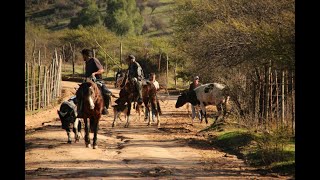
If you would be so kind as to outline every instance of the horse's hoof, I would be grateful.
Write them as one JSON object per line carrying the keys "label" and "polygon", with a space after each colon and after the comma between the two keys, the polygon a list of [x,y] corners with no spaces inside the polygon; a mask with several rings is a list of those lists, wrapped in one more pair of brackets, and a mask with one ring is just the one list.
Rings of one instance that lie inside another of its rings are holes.
{"label": "horse's hoof", "polygon": [[70,144],[73,142],[69,141],[66,143]]}
{"label": "horse's hoof", "polygon": [[98,145],[94,145],[93,148],[94,149],[98,149]]}
{"label": "horse's hoof", "polygon": [[112,124],[112,128],[116,125]]}
{"label": "horse's hoof", "polygon": [[88,148],[91,148],[91,144],[86,144],[87,149]]}

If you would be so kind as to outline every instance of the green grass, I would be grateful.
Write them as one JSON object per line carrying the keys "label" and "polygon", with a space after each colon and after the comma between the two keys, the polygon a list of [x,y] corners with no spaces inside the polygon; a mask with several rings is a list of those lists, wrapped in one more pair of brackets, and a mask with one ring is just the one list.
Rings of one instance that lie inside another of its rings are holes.
{"label": "green grass", "polygon": [[210,132],[212,136],[209,136],[208,140],[212,146],[225,152],[231,154],[236,155],[238,158],[245,159],[248,164],[255,167],[262,169],[267,173],[272,173],[270,172],[278,173],[282,175],[294,175],[295,171],[295,144],[294,139],[288,138],[288,134],[282,131],[278,131],[273,134],[256,133],[248,129],[244,129],[225,126],[227,125],[216,124],[202,130],[202,132]]}

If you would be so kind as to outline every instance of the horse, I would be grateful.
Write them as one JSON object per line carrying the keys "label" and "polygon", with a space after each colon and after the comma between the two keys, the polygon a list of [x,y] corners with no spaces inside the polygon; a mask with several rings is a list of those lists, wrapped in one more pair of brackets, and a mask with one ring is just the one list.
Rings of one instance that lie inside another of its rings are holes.
{"label": "horse", "polygon": [[[158,99],[157,98],[157,92],[156,88],[153,83],[149,82],[151,81],[146,81],[146,84],[143,84],[142,93],[143,98],[143,102],[146,108],[146,112],[149,113],[148,118],[148,126],[152,125],[151,124],[151,116],[153,121],[154,121],[154,116],[153,118],[152,112],[154,112],[156,117],[157,117],[157,123],[158,129],[160,126],[160,118],[161,110]],[[150,108],[151,105],[151,110]]]}
{"label": "horse", "polygon": [[116,74],[115,77],[115,85],[114,83],[115,87],[116,88],[120,87],[120,86],[122,83],[124,79],[126,74],[126,70],[120,69],[122,70],[118,69]]}
{"label": "horse", "polygon": [[[95,83],[89,79],[87,79],[87,81],[80,84],[78,89],[76,92],[76,96],[78,104],[78,106],[82,106],[83,117],[85,125],[85,143],[87,148],[91,148],[90,142],[90,138],[89,129],[90,127],[90,131],[94,133],[93,142],[93,149],[97,149],[97,136],[99,125],[99,121],[101,117],[102,111],[104,106],[104,102],[102,94],[96,83]],[[90,120],[90,125],[88,122],[88,117]]]}
{"label": "horse", "polygon": [[[126,79],[124,85],[121,89],[119,95],[120,97],[114,102],[116,103],[120,106],[122,106],[126,105],[127,107],[127,115],[126,117],[127,121],[124,127],[126,128],[129,127],[130,121],[130,115],[132,103],[137,101],[138,93],[136,90],[134,83],[129,81],[127,77]],[[113,128],[116,124],[116,122],[117,118],[115,116],[113,123],[112,122],[112,126]]]}

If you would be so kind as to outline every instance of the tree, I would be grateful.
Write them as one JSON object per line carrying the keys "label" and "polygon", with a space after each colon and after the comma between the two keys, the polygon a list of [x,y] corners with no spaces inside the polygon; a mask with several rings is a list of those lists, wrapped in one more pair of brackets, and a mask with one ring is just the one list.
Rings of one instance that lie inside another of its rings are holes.
{"label": "tree", "polygon": [[112,31],[119,35],[135,34],[137,35],[141,34],[143,23],[143,19],[138,10],[135,0],[108,0],[107,4],[107,8],[106,10],[107,14],[105,20],[105,25]]}
{"label": "tree", "polygon": [[[192,0],[186,1],[179,1],[175,13],[176,20],[175,29],[175,44],[179,49],[188,59],[192,59],[189,70],[195,72],[201,72],[203,77],[209,80],[216,78],[232,76],[232,68],[241,69],[244,73],[249,69],[253,69],[267,63],[271,60],[275,65],[292,68],[294,65],[295,33],[294,28],[294,7],[295,5],[293,0],[265,0],[267,1],[251,0],[246,1],[242,0],[223,1],[217,0],[205,0],[200,2]],[[211,67],[215,67],[213,71]]]}
{"label": "tree", "polygon": [[100,13],[99,10],[99,9],[94,0],[89,0],[85,1],[85,7],[78,13],[77,17],[71,19],[71,21],[69,25],[72,28],[76,28],[80,25],[85,26],[92,26],[97,24],[101,24],[102,22],[101,18],[102,18]]}

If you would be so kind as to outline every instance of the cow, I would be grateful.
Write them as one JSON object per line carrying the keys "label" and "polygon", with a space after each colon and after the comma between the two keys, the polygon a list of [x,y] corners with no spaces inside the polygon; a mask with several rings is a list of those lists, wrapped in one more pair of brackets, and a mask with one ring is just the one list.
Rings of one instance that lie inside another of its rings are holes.
{"label": "cow", "polygon": [[223,116],[223,119],[226,114],[226,105],[230,97],[229,94],[229,88],[226,87],[226,85],[218,83],[208,83],[200,86],[190,91],[185,92],[180,95],[177,100],[175,107],[177,108],[181,107],[188,102],[195,106],[200,104],[201,112],[200,110],[201,116],[201,123],[204,117],[207,125],[208,121],[206,115],[206,109],[205,107],[209,105],[215,105],[217,108],[218,112],[218,116],[216,118],[216,122],[221,114],[222,112]]}
{"label": "cow", "polygon": [[81,123],[79,119],[78,117],[77,119],[77,111],[76,100],[76,96],[74,96],[69,99],[69,100],[63,102],[60,106],[60,110],[57,110],[57,112],[61,121],[62,125],[62,129],[65,129],[67,133],[68,139],[67,143],[71,144],[71,134],[70,136],[71,129],[73,130],[75,137],[75,142],[79,142],[80,136],[79,137],[79,132],[81,132]]}

